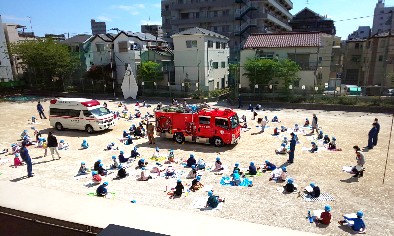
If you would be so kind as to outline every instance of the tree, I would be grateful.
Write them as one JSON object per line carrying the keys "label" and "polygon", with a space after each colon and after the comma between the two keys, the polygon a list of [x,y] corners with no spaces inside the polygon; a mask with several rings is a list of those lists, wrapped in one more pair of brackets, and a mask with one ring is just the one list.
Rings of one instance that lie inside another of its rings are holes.
{"label": "tree", "polygon": [[229,83],[230,87],[236,86],[236,83],[235,83],[238,78],[239,69],[240,67],[239,63],[230,63],[228,68],[229,76]]}
{"label": "tree", "polygon": [[49,39],[44,39],[40,40],[24,41],[11,44],[10,47],[12,56],[17,57],[21,60],[20,65],[29,73],[30,84],[32,84],[32,77],[33,77],[36,85],[40,84],[41,85],[47,87],[52,84],[54,88],[63,88],[63,80],[69,78],[72,73],[77,69],[80,64],[80,61],[77,55],[73,55],[69,50],[67,46],[59,44]]}
{"label": "tree", "polygon": [[296,75],[300,70],[300,66],[295,63],[295,62],[288,59],[278,60],[279,65],[277,68],[278,70],[275,77],[282,81],[284,85],[286,90],[290,89],[289,88],[289,85],[293,85],[295,81],[299,81],[300,78]]}
{"label": "tree", "polygon": [[146,82],[158,82],[162,80],[163,80],[163,74],[161,70],[161,66],[160,64],[153,61],[147,61],[142,63],[137,73],[137,76],[138,80]]}
{"label": "tree", "polygon": [[277,61],[276,61],[269,59],[261,59],[257,58],[255,59],[250,59],[244,64],[244,68],[246,71],[245,75],[249,78],[250,83],[250,87],[252,88],[257,84],[268,84],[274,77],[277,70],[278,65]]}

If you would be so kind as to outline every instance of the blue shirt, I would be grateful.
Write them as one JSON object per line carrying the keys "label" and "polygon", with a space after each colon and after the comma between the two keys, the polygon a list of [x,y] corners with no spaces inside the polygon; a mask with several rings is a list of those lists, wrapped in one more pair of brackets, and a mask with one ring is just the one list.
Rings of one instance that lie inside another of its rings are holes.
{"label": "blue shirt", "polygon": [[23,161],[24,159],[24,161],[30,158],[28,151],[29,150],[25,147],[22,147],[20,150],[20,154]]}
{"label": "blue shirt", "polygon": [[364,230],[365,226],[365,225],[362,219],[360,218],[353,218],[343,217],[347,220],[355,222],[354,223],[352,227],[353,230],[356,231],[360,231],[361,228],[363,228]]}
{"label": "blue shirt", "polygon": [[290,150],[293,151],[295,150],[296,142],[295,138],[293,138],[292,140],[291,138],[290,145]]}
{"label": "blue shirt", "polygon": [[103,196],[107,194],[107,190],[105,186],[103,185],[101,185],[97,188],[96,193],[98,196]]}
{"label": "blue shirt", "polygon": [[43,108],[41,104],[37,104],[37,109],[40,113],[41,112],[43,111]]}

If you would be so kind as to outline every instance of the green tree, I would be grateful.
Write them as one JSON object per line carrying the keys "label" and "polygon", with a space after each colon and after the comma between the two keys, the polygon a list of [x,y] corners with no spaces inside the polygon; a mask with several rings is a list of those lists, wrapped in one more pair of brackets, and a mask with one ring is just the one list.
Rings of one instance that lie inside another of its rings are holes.
{"label": "green tree", "polygon": [[158,82],[162,80],[163,80],[163,74],[161,70],[161,66],[160,64],[153,61],[147,61],[142,63],[137,73],[137,77],[139,81],[150,82]]}
{"label": "green tree", "polygon": [[240,67],[239,63],[230,63],[228,68],[229,76],[229,83],[230,87],[232,87],[236,86],[236,84],[235,82],[237,78],[239,81],[238,75]]}
{"label": "green tree", "polygon": [[40,85],[44,87],[63,88],[64,91],[64,80],[70,78],[71,74],[80,66],[80,61],[77,55],[72,54],[69,50],[67,46],[57,43],[49,39],[43,39],[41,40],[23,41],[16,43],[10,44],[11,53],[13,57],[18,57],[21,61],[20,63],[29,76],[30,84],[33,84],[33,80],[36,85]]}
{"label": "green tree", "polygon": [[245,75],[249,78],[250,83],[250,87],[252,88],[257,84],[268,84],[275,76],[275,74],[278,69],[277,67],[279,66],[277,61],[269,59],[261,59],[258,58],[254,59],[250,59],[244,64],[244,68],[246,71]]}
{"label": "green tree", "polygon": [[289,85],[293,85],[295,81],[299,81],[300,78],[296,75],[300,70],[300,66],[295,63],[295,62],[288,59],[278,60],[278,65],[276,74],[276,78],[280,80],[285,87],[286,91],[287,90],[289,89]]}

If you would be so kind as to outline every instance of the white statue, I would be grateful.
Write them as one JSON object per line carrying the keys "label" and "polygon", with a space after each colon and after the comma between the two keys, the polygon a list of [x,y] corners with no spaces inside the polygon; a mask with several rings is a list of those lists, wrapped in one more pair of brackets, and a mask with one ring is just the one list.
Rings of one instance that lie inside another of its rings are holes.
{"label": "white statue", "polygon": [[132,99],[136,99],[138,90],[138,86],[136,82],[136,79],[132,70],[130,64],[128,64],[124,77],[121,88],[123,93],[124,99],[130,98],[131,97]]}

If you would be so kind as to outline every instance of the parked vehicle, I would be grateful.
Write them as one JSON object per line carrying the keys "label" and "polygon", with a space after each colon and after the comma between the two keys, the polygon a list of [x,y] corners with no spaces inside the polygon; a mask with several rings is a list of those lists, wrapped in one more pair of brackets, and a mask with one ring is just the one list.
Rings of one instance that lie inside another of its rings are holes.
{"label": "parked vehicle", "polygon": [[394,89],[387,89],[387,90],[383,92],[383,96],[394,96]]}
{"label": "parked vehicle", "polygon": [[178,143],[182,143],[185,141],[203,143],[209,143],[219,147],[225,144],[236,144],[240,138],[240,130],[239,119],[236,112],[230,109],[226,109],[222,110],[218,109],[209,109],[205,108],[194,112],[166,111],[164,109],[155,112],[156,122],[156,131],[159,136],[168,138],[172,138]]}
{"label": "parked vehicle", "polygon": [[49,112],[50,114],[49,118],[50,122],[50,125],[54,127],[58,130],[62,130],[65,128],[70,129],[85,130],[89,133],[96,131],[108,129],[115,125],[114,115],[106,108],[100,105],[100,102],[96,100],[80,98],[61,98],[57,99],[52,99],[50,102]]}

